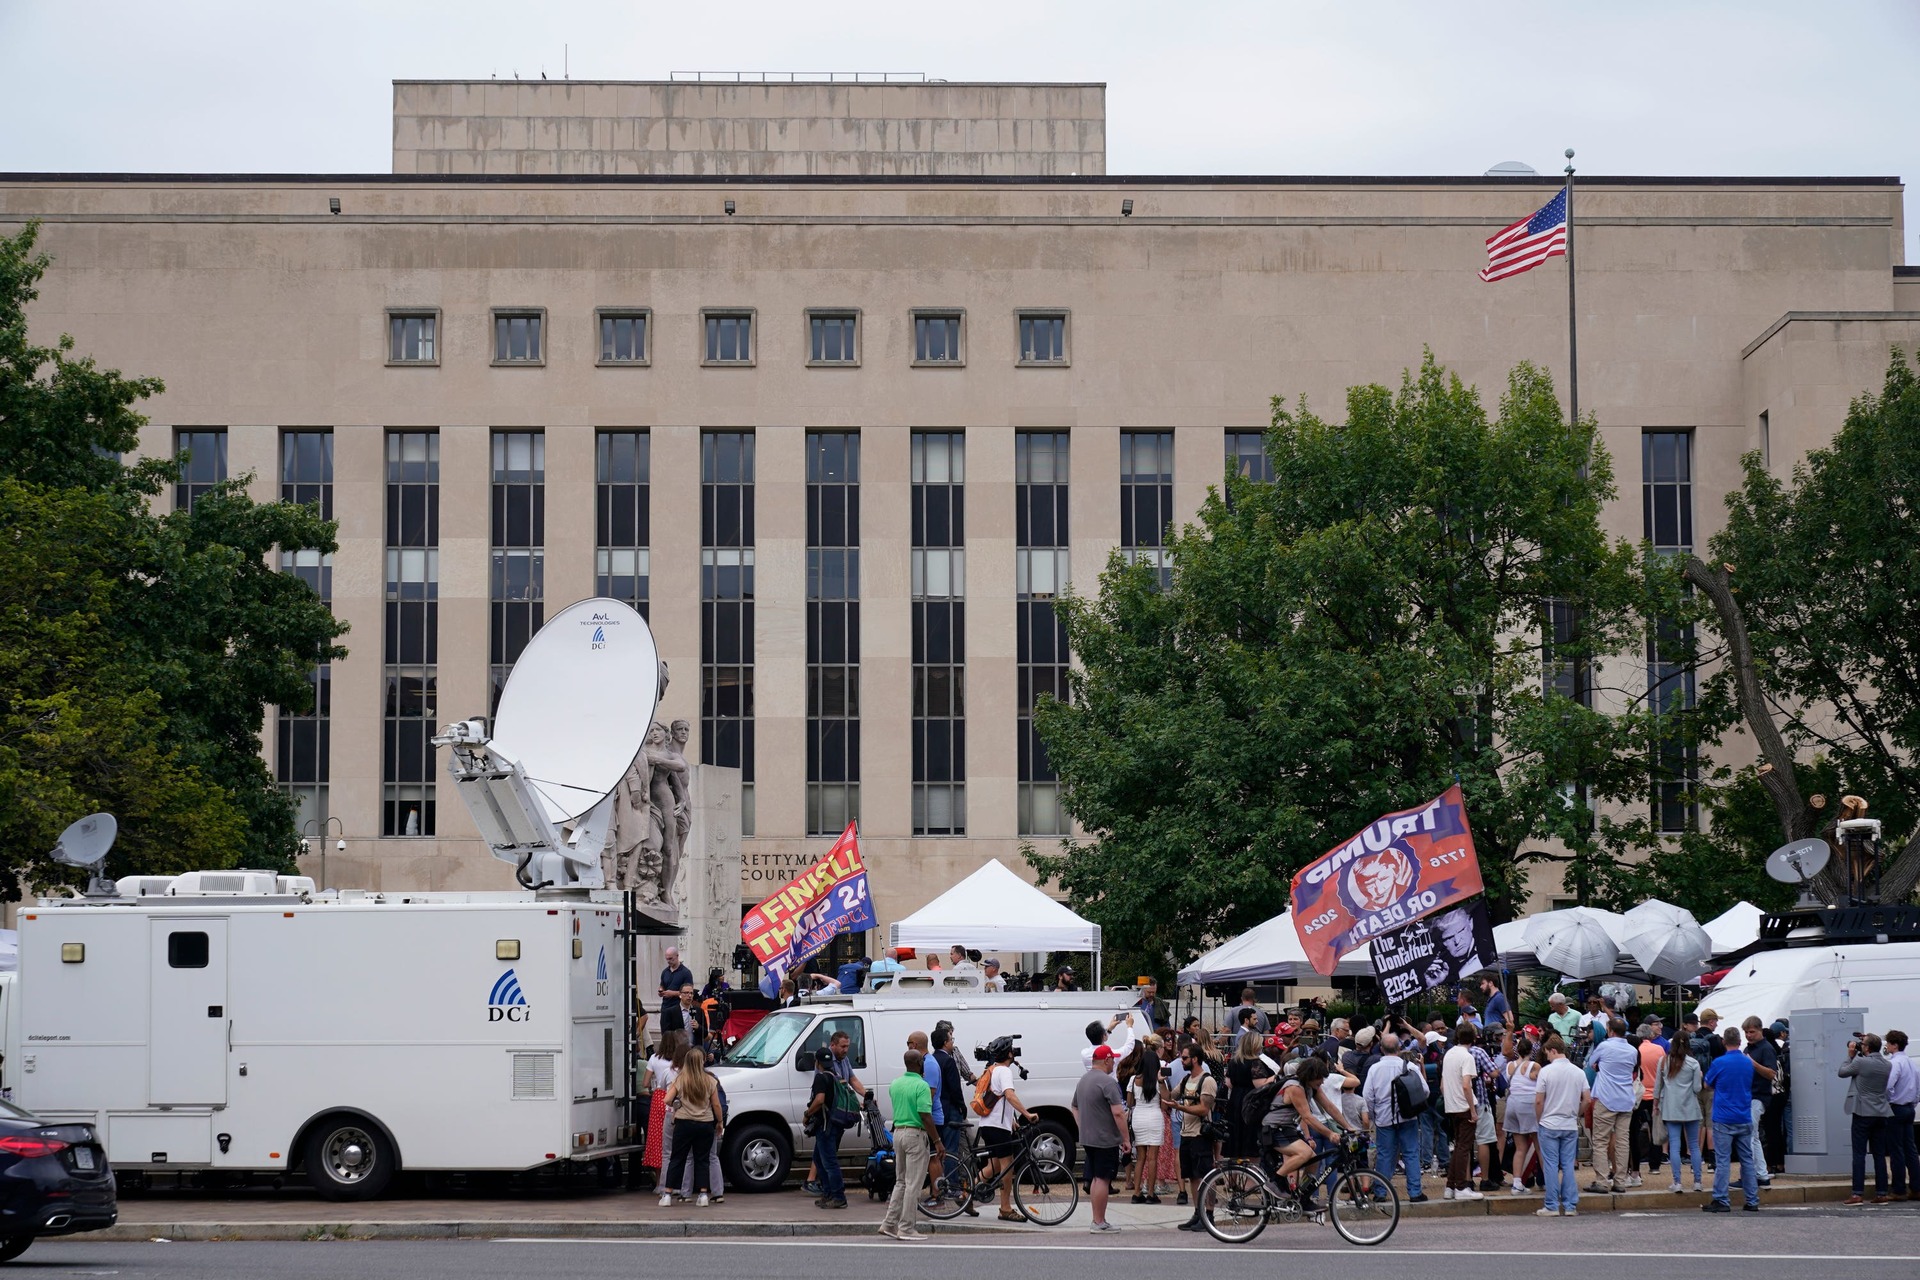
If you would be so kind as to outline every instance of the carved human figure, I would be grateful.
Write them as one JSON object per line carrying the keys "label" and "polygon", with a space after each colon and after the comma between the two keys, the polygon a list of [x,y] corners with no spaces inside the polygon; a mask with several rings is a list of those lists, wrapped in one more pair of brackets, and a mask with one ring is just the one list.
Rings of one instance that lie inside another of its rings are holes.
{"label": "carved human figure", "polygon": [[609,845],[611,852],[611,868],[603,867],[609,886],[621,890],[634,889],[651,902],[650,890],[657,888],[661,853],[658,822],[651,806],[652,768],[643,749],[623,777],[615,794],[614,830]]}
{"label": "carved human figure", "polygon": [[657,721],[650,727],[642,753],[650,769],[650,799],[660,841],[660,864],[654,882],[660,903],[673,903],[674,890],[682,868],[684,838],[691,821],[691,811],[686,799],[689,792],[686,762],[674,747],[667,727]]}

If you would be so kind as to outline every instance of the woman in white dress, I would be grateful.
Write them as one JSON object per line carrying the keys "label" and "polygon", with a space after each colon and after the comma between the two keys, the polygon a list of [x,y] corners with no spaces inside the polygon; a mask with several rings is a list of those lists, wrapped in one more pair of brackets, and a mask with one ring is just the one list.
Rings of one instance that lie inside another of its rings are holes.
{"label": "woman in white dress", "polygon": [[1166,1114],[1160,1095],[1164,1085],[1160,1070],[1157,1037],[1149,1036],[1140,1055],[1139,1067],[1128,1084],[1127,1097],[1135,1147],[1134,1168],[1141,1183],[1131,1199],[1134,1204],[1160,1204],[1156,1180],[1160,1150],[1166,1135]]}

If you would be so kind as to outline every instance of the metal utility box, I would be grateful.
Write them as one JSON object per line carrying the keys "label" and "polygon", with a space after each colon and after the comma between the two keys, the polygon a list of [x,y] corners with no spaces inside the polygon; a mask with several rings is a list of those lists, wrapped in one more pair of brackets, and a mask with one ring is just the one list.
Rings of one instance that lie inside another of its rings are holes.
{"label": "metal utility box", "polygon": [[1848,1040],[1864,1033],[1866,1010],[1861,1008],[1792,1009],[1790,1019],[1792,1129],[1785,1169],[1790,1174],[1846,1175],[1851,1169],[1851,1125],[1843,1109],[1848,1082],[1836,1073],[1846,1060]]}

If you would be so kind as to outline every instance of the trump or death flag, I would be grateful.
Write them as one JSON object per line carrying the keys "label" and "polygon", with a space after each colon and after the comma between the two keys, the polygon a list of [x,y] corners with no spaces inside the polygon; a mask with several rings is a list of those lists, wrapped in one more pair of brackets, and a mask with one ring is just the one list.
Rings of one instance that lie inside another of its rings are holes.
{"label": "trump or death flag", "polygon": [[850,824],[828,853],[792,881],[757,905],[741,921],[741,937],[763,968],[761,991],[773,995],[789,971],[825,949],[839,933],[875,928],[866,872],[857,844],[857,824]]}
{"label": "trump or death flag", "polygon": [[1292,920],[1308,959],[1318,973],[1331,976],[1340,957],[1378,935],[1482,892],[1483,882],[1467,820],[1461,787],[1457,784],[1425,805],[1383,816],[1356,835],[1301,869],[1292,881]]}

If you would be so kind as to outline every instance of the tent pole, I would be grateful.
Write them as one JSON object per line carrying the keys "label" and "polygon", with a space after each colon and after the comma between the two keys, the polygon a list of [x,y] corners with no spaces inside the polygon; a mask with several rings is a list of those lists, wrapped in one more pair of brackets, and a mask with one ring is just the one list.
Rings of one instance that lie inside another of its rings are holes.
{"label": "tent pole", "polygon": [[1100,949],[1096,948],[1093,953],[1093,986],[1096,991],[1102,989],[1102,957]]}

